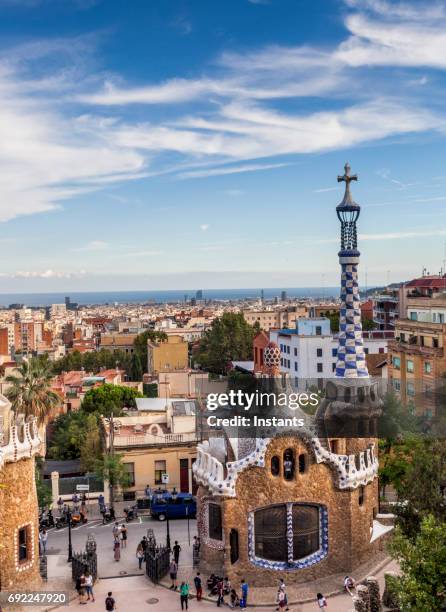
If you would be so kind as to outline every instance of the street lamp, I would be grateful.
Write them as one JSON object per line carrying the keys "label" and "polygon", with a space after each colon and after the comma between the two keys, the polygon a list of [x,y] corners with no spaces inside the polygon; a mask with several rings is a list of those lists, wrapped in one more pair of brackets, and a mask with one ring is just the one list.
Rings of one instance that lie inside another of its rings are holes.
{"label": "street lamp", "polygon": [[72,549],[71,528],[71,524],[72,514],[70,509],[69,507],[67,511],[68,529],[68,557],[67,562],[72,562]]}
{"label": "street lamp", "polygon": [[169,515],[168,510],[168,505],[166,508],[166,546],[170,551],[171,547],[170,532]]}

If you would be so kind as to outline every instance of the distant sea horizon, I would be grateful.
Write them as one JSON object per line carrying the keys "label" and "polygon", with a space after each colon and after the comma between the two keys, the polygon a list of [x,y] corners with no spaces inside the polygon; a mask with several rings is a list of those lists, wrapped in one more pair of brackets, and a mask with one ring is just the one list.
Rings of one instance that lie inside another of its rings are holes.
{"label": "distant sea horizon", "polygon": [[[29,307],[48,306],[65,302],[65,297],[69,297],[71,302],[81,305],[131,304],[144,303],[180,303],[185,301],[185,295],[188,300],[196,297],[197,290],[184,290],[111,291],[83,292],[75,291],[69,292],[21,293],[0,293],[0,307],[6,307],[12,304],[22,304]],[[298,287],[296,288],[263,288],[264,299],[269,300],[281,296],[282,291],[286,292],[287,298],[324,298],[339,297],[340,287]],[[246,289],[202,289],[203,300],[218,300],[227,301],[260,298],[262,288],[248,288]]]}

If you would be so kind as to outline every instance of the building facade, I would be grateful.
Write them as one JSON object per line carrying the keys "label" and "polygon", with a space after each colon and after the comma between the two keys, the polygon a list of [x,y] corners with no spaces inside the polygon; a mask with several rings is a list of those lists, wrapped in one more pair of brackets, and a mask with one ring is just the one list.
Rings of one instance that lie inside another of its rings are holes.
{"label": "building facade", "polygon": [[41,442],[35,420],[26,422],[21,418],[14,422],[10,403],[4,396],[0,396],[0,552],[0,580],[1,590],[20,590],[40,587],[38,535],[38,507],[35,480],[35,468],[34,455],[41,450]]}
{"label": "building facade", "polygon": [[167,372],[187,369],[189,364],[188,351],[188,343],[179,335],[168,335],[167,340],[159,342],[154,342],[148,341],[148,374],[153,376],[163,372]]}
{"label": "building facade", "polygon": [[[254,586],[270,586],[286,573],[286,583],[302,583],[352,571],[383,547],[382,535],[386,530],[377,522],[378,502],[376,419],[381,404],[377,386],[369,377],[363,343],[357,271],[359,259],[356,243],[356,223],[360,209],[350,196],[350,168],[346,164],[344,177],[338,177],[346,183],[345,197],[337,209],[341,224],[341,249],[339,256],[342,271],[340,321],[334,377],[327,386],[326,398],[319,405],[315,421],[321,424],[321,435],[315,436],[312,429],[293,427],[279,435],[270,432],[268,437],[247,438],[229,431],[226,436],[212,437],[198,445],[198,457],[193,470],[200,485],[198,513],[199,530],[202,535],[200,569],[226,575],[235,582],[245,579]],[[264,364],[268,370],[258,379],[278,393],[289,394],[289,387],[280,372],[281,351],[275,342],[270,342],[264,349]],[[323,433],[334,411],[337,417],[344,415],[349,435],[330,436]],[[358,437],[359,416],[368,436]],[[306,420],[306,414],[296,409],[294,414]]]}

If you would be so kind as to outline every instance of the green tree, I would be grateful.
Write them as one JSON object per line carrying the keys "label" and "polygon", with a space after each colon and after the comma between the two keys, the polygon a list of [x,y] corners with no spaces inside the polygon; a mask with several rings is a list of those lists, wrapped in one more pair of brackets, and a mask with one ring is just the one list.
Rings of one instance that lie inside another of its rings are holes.
{"label": "green tree", "polygon": [[43,461],[41,457],[36,457],[35,464],[35,475],[36,489],[38,501],[39,508],[44,508],[51,505],[52,501],[52,493],[51,486],[46,485],[42,476],[41,470]]}
{"label": "green tree", "polygon": [[376,327],[376,325],[374,321],[370,319],[364,318],[362,320],[362,329],[365,331],[370,331],[375,329]]}
{"label": "green tree", "polygon": [[254,337],[256,332],[254,328],[247,323],[242,313],[236,313],[226,312],[220,317],[214,320],[210,329],[206,331],[200,343],[198,351],[196,355],[196,360],[205,368],[212,372],[219,374],[226,374],[230,361],[235,360],[245,360],[252,359],[252,354],[253,350],[252,346]]}
{"label": "green tree", "polygon": [[94,414],[90,414],[86,417],[85,440],[80,450],[81,468],[84,472],[95,472],[97,460],[101,457],[101,439],[97,416]]}
{"label": "green tree", "polygon": [[98,478],[102,480],[107,480],[110,488],[110,502],[112,506],[114,502],[114,495],[116,487],[127,488],[130,483],[130,478],[124,463],[120,454],[112,454],[108,453],[96,461],[96,467],[95,471]]}
{"label": "green tree", "polygon": [[149,340],[153,342],[162,342],[167,340],[167,335],[163,332],[156,331],[152,330],[147,330],[137,335],[134,341],[134,351],[138,356],[143,369],[143,373],[147,372],[147,362],[148,358],[147,351],[147,343]]}
{"label": "green tree", "polygon": [[85,441],[87,422],[86,414],[82,410],[60,415],[53,424],[53,430],[48,442],[48,457],[55,460],[61,460],[76,459],[80,458],[81,449]]}
{"label": "green tree", "polygon": [[131,360],[130,373],[130,377],[132,381],[141,381],[143,377],[143,369],[140,357],[136,352],[132,354]]}
{"label": "green tree", "polygon": [[419,531],[414,540],[406,536],[401,529],[397,528],[393,541],[390,546],[392,554],[398,561],[401,567],[402,575],[393,581],[392,588],[396,594],[402,611],[431,612],[442,610],[446,603],[446,523],[438,521],[430,515],[423,518]]}
{"label": "green tree", "polygon": [[24,360],[17,369],[16,373],[10,375],[6,377],[6,382],[10,385],[5,394],[10,401],[15,414],[23,413],[26,417],[33,416],[37,417],[39,424],[43,424],[51,412],[61,401],[59,395],[52,390],[51,386],[53,375],[50,363],[48,361],[36,358],[31,358],[28,360]]}
{"label": "green tree", "polygon": [[143,397],[142,394],[133,388],[110,384],[106,384],[99,387],[93,388],[86,393],[82,402],[81,409],[86,413],[97,413],[109,417],[112,413],[116,416],[120,416],[124,407],[132,408],[136,408],[135,398]]}

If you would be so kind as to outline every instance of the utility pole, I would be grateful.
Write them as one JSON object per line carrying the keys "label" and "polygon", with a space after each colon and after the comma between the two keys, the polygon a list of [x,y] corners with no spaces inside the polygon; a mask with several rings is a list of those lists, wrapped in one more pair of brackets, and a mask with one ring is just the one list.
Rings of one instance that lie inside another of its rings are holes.
{"label": "utility pole", "polygon": [[112,411],[110,416],[109,425],[109,477],[110,499],[110,507],[113,508],[114,504],[114,485],[112,482],[113,479],[111,478],[113,465],[114,451],[114,423],[113,406]]}

